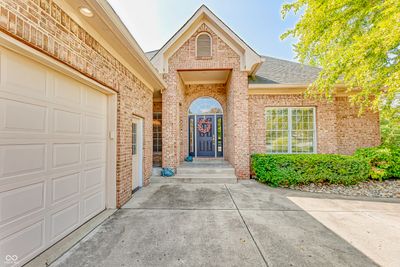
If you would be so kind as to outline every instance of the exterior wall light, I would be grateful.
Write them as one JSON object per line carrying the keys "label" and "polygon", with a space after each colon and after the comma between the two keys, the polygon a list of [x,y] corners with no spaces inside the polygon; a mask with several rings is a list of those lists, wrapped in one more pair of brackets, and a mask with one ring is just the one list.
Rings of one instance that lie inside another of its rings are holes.
{"label": "exterior wall light", "polygon": [[94,15],[94,13],[87,7],[80,7],[79,10],[81,14],[87,17],[93,17]]}

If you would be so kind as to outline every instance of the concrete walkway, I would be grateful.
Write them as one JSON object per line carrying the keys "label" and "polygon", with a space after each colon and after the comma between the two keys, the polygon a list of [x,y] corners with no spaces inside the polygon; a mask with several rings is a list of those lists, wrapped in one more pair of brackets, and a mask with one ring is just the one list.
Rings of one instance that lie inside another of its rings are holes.
{"label": "concrete walkway", "polygon": [[[129,202],[51,266],[239,266],[377,266],[372,260],[317,220],[301,207],[308,204],[300,203],[302,197],[306,197],[321,200],[334,197],[272,188],[252,181],[235,184],[196,185],[192,184],[153,184],[137,192]],[[292,202],[288,197],[294,198]],[[299,202],[299,206],[294,203]]]}

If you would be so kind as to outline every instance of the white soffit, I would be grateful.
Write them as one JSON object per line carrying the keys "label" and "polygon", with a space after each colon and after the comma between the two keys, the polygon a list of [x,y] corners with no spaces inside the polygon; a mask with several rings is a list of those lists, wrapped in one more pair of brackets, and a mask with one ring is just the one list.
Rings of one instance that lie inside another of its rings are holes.
{"label": "white soffit", "polygon": [[196,70],[178,71],[179,74],[182,80],[185,85],[196,84],[224,84],[227,82],[230,72],[230,70],[226,69],[228,70]]}
{"label": "white soffit", "polygon": [[[158,72],[148,60],[140,47],[129,31],[122,22],[106,0],[54,0],[56,4],[60,6],[70,16],[107,50],[119,61],[127,68],[148,87],[155,91],[165,88],[166,84]],[[93,11],[94,16],[89,18],[84,16],[79,13],[80,7],[87,7]]]}

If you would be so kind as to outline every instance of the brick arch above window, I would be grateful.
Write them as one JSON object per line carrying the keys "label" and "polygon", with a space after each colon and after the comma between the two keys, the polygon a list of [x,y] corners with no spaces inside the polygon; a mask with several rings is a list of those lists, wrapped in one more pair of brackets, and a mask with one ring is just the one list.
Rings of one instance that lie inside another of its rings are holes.
{"label": "brick arch above window", "polygon": [[206,32],[201,32],[197,35],[196,40],[196,56],[199,57],[211,57],[212,55],[212,38],[210,34]]}

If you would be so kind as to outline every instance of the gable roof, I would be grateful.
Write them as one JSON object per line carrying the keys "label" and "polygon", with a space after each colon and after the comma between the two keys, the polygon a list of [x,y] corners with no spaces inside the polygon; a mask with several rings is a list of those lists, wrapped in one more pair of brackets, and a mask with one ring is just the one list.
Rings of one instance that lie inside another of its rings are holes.
{"label": "gable roof", "polygon": [[219,37],[240,55],[241,60],[240,61],[242,71],[246,71],[250,74],[253,74],[258,67],[262,60],[260,56],[235,33],[206,6],[202,5],[184,25],[173,35],[161,49],[155,52],[150,59],[154,66],[163,74],[168,68],[168,57],[172,55],[197,29],[200,25],[205,24],[215,32],[220,33]]}
{"label": "gable roof", "polygon": [[[260,56],[263,58],[264,62],[263,61],[253,77],[249,77],[249,84],[293,84],[307,85],[315,80],[321,70],[320,68],[310,66],[286,60],[276,58],[268,56]],[[150,59],[160,50],[154,50],[144,53]]]}

